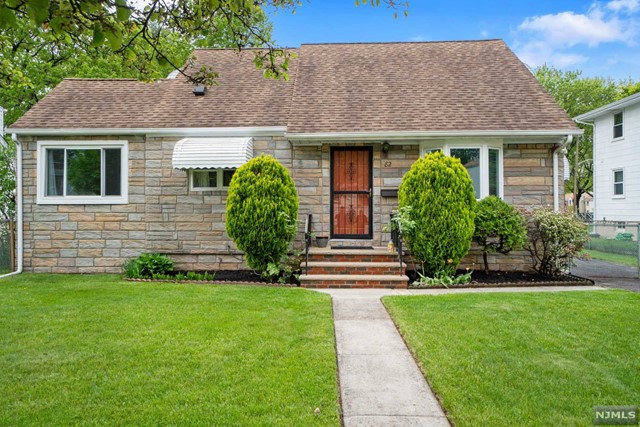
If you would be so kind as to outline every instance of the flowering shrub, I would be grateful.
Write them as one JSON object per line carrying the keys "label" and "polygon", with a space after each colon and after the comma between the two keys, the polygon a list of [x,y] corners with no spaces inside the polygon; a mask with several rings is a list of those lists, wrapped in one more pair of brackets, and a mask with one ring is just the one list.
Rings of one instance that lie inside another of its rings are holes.
{"label": "flowering shrub", "polygon": [[526,247],[532,257],[535,271],[545,276],[556,277],[573,264],[573,259],[584,247],[588,239],[587,226],[581,223],[570,213],[557,212],[544,208],[533,210],[530,215],[528,227],[528,233],[529,241]]}

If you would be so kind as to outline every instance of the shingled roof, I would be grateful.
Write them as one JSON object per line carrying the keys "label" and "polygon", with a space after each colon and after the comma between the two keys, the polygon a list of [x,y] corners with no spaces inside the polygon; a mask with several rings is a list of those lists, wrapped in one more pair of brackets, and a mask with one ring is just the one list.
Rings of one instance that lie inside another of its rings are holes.
{"label": "shingled roof", "polygon": [[204,64],[211,66],[220,74],[219,85],[209,89],[203,98],[192,95],[193,85],[180,75],[174,79],[164,79],[151,84],[128,79],[65,79],[42,100],[11,126],[12,129],[123,128],[136,128],[243,127],[286,126],[297,68],[297,60],[290,61],[290,81],[266,79],[253,63],[254,54],[250,51],[237,52],[231,49],[196,50],[195,70]]}
{"label": "shingled roof", "polygon": [[66,79],[11,127],[15,129],[58,128],[157,128],[286,126],[289,133],[393,132],[398,131],[470,131],[575,130],[576,126],[502,40],[483,41],[399,43],[317,44],[301,45],[297,60],[291,61],[290,82],[266,80],[252,62],[253,56],[249,51],[239,55],[233,50],[217,49],[197,51],[198,63],[210,65],[220,72],[220,85],[210,89],[203,98],[191,95],[192,86],[183,78],[149,84],[125,80]]}

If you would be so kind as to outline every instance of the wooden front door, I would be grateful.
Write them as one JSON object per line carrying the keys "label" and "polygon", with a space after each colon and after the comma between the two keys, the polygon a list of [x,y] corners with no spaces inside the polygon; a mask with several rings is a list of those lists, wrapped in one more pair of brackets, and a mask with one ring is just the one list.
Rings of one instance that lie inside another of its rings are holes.
{"label": "wooden front door", "polygon": [[372,147],[334,147],[331,151],[331,238],[368,239],[372,238]]}

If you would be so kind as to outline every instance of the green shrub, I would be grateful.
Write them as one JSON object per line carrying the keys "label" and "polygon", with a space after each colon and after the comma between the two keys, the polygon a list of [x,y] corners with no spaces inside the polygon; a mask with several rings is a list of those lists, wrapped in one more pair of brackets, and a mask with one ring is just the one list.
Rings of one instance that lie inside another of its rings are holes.
{"label": "green shrub", "polygon": [[535,271],[545,276],[556,277],[573,264],[573,259],[584,247],[588,240],[587,226],[578,221],[570,212],[556,212],[545,208],[541,208],[533,211],[530,216],[528,230],[529,241],[526,247],[532,257]]}
{"label": "green shrub", "polygon": [[615,240],[624,241],[633,241],[633,234],[631,233],[626,232],[624,233],[620,232],[622,233],[617,233]]}
{"label": "green shrub", "polygon": [[410,215],[415,224],[414,230],[403,237],[413,256],[423,265],[423,273],[433,276],[437,273],[444,272],[450,275],[454,273],[460,261],[469,250],[474,229],[474,217],[475,195],[472,181],[467,172],[458,159],[446,156],[440,152],[433,152],[416,161],[404,176],[398,192],[399,209],[411,206]]}
{"label": "green shrub", "polygon": [[265,271],[270,263],[278,263],[287,250],[295,235],[298,212],[298,199],[295,185],[287,170],[277,160],[270,156],[262,155],[251,160],[239,168],[233,176],[229,187],[226,210],[226,229],[228,234],[245,254],[248,265],[259,272]]}
{"label": "green shrub", "polygon": [[157,254],[142,254],[137,258],[126,261],[123,266],[123,272],[126,278],[153,278],[161,275],[165,275],[173,270],[174,266],[172,261],[167,255]]}
{"label": "green shrub", "polygon": [[505,255],[509,253],[513,250],[522,248],[527,239],[526,224],[522,215],[512,206],[495,196],[490,196],[480,201],[476,204],[475,229],[473,236],[473,240],[483,249],[483,258],[485,271],[488,275],[489,269],[487,255],[490,252],[498,252]]}

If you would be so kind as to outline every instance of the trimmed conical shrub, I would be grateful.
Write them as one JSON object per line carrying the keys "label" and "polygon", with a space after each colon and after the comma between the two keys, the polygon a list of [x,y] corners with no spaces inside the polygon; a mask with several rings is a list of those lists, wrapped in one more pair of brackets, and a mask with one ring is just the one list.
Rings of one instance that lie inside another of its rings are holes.
{"label": "trimmed conical shrub", "polygon": [[474,210],[476,201],[472,180],[459,159],[446,156],[440,152],[433,152],[416,161],[404,176],[398,193],[399,207],[411,206],[411,218],[417,223],[414,232],[408,236],[404,236],[408,247],[417,261],[421,263],[425,274],[433,275],[442,272],[453,275],[461,259],[469,252],[474,229]]}
{"label": "trimmed conical shrub", "polygon": [[285,255],[295,235],[298,212],[298,198],[295,185],[286,168],[271,156],[262,155],[251,160],[239,168],[234,174],[229,187],[226,209],[226,232],[234,241],[239,249],[245,252],[247,264],[252,268],[261,272],[265,270],[270,262],[278,264],[282,256]]}

